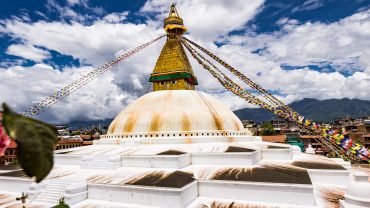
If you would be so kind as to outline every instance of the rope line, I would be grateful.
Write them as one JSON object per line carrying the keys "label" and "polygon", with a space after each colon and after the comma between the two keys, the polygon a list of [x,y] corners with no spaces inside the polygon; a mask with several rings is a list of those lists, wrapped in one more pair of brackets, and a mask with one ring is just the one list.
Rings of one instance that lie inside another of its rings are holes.
{"label": "rope line", "polygon": [[[339,156],[346,160],[355,161],[363,160],[369,162],[370,160],[370,153],[365,147],[356,143],[355,146],[351,145],[347,145],[344,143],[352,143],[351,139],[348,138],[339,133],[334,134],[333,130],[324,128],[324,127],[309,120],[300,115],[291,108],[275,97],[266,90],[252,81],[244,75],[209,51],[192,41],[184,37],[180,40],[191,54],[193,58],[216,78],[225,88],[241,98],[252,104],[256,104],[262,108],[272,111],[277,117],[293,122],[299,125],[299,126],[312,132],[317,132],[317,130],[321,130],[324,139],[318,139],[321,144],[325,146]],[[227,69],[245,83],[253,89],[257,90],[269,103],[264,102],[242,88],[223,73],[211,62],[194,49],[191,45],[192,45],[216,61]],[[211,70],[211,66],[216,70]],[[202,61],[208,62],[208,65]]]}
{"label": "rope line", "polygon": [[114,66],[125,60],[138,52],[152,44],[165,36],[166,35],[162,35],[133,49],[113,60],[96,69],[81,77],[77,80],[57,91],[56,91],[51,95],[37,103],[32,106],[23,113],[23,115],[30,116],[34,116],[39,114],[57,103],[75,91],[82,87],[109,70]]}

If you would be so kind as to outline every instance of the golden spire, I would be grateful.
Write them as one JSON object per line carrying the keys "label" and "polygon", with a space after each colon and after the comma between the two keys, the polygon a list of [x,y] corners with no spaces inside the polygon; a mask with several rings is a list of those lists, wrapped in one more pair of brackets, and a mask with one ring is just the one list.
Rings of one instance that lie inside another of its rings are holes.
{"label": "golden spire", "polygon": [[186,32],[186,28],[176,9],[175,4],[171,4],[171,5],[168,17],[164,21],[164,29],[167,34],[167,39],[165,44],[162,49],[161,53],[157,61],[153,72],[150,77],[149,81],[153,83],[153,91],[164,90],[194,90],[197,84],[197,80],[193,73],[192,69],[187,56],[183,47],[179,39],[182,34]]}

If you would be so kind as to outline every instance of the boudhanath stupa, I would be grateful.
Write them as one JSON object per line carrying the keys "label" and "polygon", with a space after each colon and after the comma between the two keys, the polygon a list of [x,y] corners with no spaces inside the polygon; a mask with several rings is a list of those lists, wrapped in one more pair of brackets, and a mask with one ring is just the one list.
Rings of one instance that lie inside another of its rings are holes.
{"label": "boudhanath stupa", "polygon": [[20,170],[1,170],[0,175],[0,207],[19,207],[21,202],[14,200],[23,193],[28,193],[28,201],[25,207],[53,207],[62,196],[70,206],[75,208],[96,207],[118,208],[123,207],[170,207],[174,208],[237,207],[370,207],[370,184],[366,173],[353,170],[350,163],[338,158],[328,158],[319,155],[303,153],[299,147],[290,145],[265,142],[258,136],[254,136],[244,127],[239,119],[227,106],[207,93],[196,91],[195,86],[198,82],[179,38],[186,30],[183,21],[178,14],[173,4],[168,16],[164,21],[164,28],[167,34],[167,39],[149,79],[153,86],[153,91],[142,96],[123,109],[109,126],[108,133],[104,135],[92,145],[56,151],[54,156],[55,164],[49,175],[40,183],[35,183],[33,179],[25,177]]}

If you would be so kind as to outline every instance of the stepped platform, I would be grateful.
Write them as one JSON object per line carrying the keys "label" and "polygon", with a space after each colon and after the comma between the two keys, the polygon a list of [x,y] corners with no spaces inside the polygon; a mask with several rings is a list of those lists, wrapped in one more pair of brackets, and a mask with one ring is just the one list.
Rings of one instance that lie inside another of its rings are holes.
{"label": "stepped platform", "polygon": [[169,144],[150,144],[131,146],[123,146],[119,144],[100,144],[59,151],[56,151],[55,167],[44,182],[35,185],[31,179],[25,177],[17,170],[10,171],[0,174],[0,193],[9,187],[14,193],[28,192],[32,203],[40,204],[49,207],[56,203],[62,195],[72,207],[82,207],[95,204],[105,204],[109,207],[200,207],[206,204],[215,204],[224,205],[237,204],[241,206],[254,205],[272,207],[277,204],[281,207],[319,207],[331,200],[327,196],[327,192],[322,191],[322,186],[345,188],[351,182],[351,169],[347,163],[338,159],[330,159],[320,156],[306,154],[289,145],[261,142],[256,139],[250,140],[246,137],[245,141]]}

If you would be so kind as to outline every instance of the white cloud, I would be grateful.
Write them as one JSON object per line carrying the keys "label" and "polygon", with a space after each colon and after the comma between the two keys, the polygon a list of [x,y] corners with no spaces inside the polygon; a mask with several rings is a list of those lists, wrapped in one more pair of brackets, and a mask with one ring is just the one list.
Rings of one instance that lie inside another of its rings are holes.
{"label": "white cloud", "polygon": [[[54,90],[62,88],[65,84],[69,83],[92,70],[92,67],[70,68],[65,68],[63,72],[54,69],[50,66],[43,64],[37,64],[30,67],[22,67],[18,66],[5,69],[0,69],[0,75],[1,79],[0,86],[1,90],[0,97],[0,101],[9,103],[16,111],[22,112],[32,104],[31,101],[37,101],[50,95]],[[73,120],[112,118],[121,110],[125,102],[132,99],[131,95],[120,90],[113,82],[114,76],[114,72],[107,72],[97,80],[93,81],[78,91],[72,94],[48,111],[42,114],[42,118],[54,122],[65,122]]]}
{"label": "white cloud", "polygon": [[125,50],[133,48],[140,44],[150,40],[165,32],[143,24],[134,24],[130,23],[124,24],[111,24],[104,21],[96,21],[93,25],[87,26],[75,22],[70,24],[59,22],[46,22],[42,21],[34,23],[27,23],[19,21],[14,21],[8,20],[0,31],[10,33],[14,37],[20,38],[27,43],[36,45],[55,50],[63,54],[70,55],[79,59],[84,60],[88,63],[101,64],[112,58],[112,55],[116,53],[119,50]]}
{"label": "white cloud", "polygon": [[130,13],[126,11],[126,12],[119,13],[115,12],[116,13],[111,13],[105,16],[105,17],[102,19],[108,23],[119,23],[123,21],[128,17],[126,16]]}
{"label": "white cloud", "polygon": [[[288,103],[305,97],[322,99],[347,97],[352,98],[370,99],[370,94],[366,91],[370,86],[370,46],[367,40],[370,34],[369,11],[365,11],[331,24],[325,24],[320,22],[300,24],[295,20],[283,19],[278,22],[283,27],[282,31],[268,34],[227,35],[230,31],[241,28],[260,10],[263,1],[252,1],[247,4],[242,0],[226,1],[195,0],[187,1],[177,1],[177,7],[189,30],[191,38],[215,53],[265,88],[279,91],[282,95],[278,97]],[[153,14],[158,8],[159,14],[145,23],[135,24],[127,21],[125,13],[111,13],[87,26],[79,22],[50,22],[42,21],[31,23],[17,19],[1,21],[0,32],[22,40],[24,48],[37,46],[57,51],[62,54],[70,55],[84,63],[99,66],[130,49],[163,34],[162,21],[168,10],[168,1],[148,1],[141,10],[141,14]],[[61,121],[91,119],[112,118],[128,103],[140,95],[144,86],[148,83],[149,76],[165,40],[161,40],[119,65],[116,69],[93,82],[43,114],[48,119]],[[0,102],[6,101],[19,111],[25,110],[35,98],[40,99],[52,93],[54,89],[62,87],[92,69],[92,67],[66,68],[61,72],[43,64],[30,67],[12,66],[0,69],[0,89],[6,89],[0,96]],[[244,101],[223,90],[220,84],[189,57],[200,84],[196,89],[208,92],[216,97],[233,109],[249,107]],[[314,71],[308,68],[288,71],[281,69],[280,64],[297,65],[306,65],[320,61],[329,62],[338,66],[338,72],[354,63],[364,70],[347,77],[337,72],[329,73]],[[225,42],[220,48],[213,42],[217,39]],[[261,48],[261,54],[251,52]]]}
{"label": "white cloud", "polygon": [[87,4],[87,0],[67,0],[67,3],[70,5],[86,4],[85,5]]}
{"label": "white cloud", "polygon": [[40,62],[51,57],[50,53],[48,51],[37,48],[35,46],[27,44],[28,45],[19,44],[16,44],[9,46],[6,51],[7,54],[21,57],[25,59],[27,59],[32,60],[36,62]]}
{"label": "white cloud", "polygon": [[[237,29],[242,29],[245,24],[257,13],[263,4],[265,0],[251,0],[247,2],[244,0],[220,0],[216,1],[212,0],[178,0],[173,2],[175,2],[180,16],[184,19],[184,23],[193,37],[200,39],[211,41],[220,36],[225,35],[230,32]],[[168,0],[148,0],[141,10],[144,13],[159,13],[157,19],[160,23],[168,14],[169,4]]]}
{"label": "white cloud", "polygon": [[367,56],[370,52],[370,43],[367,38],[370,37],[370,10],[364,12],[358,13],[334,23],[328,24],[317,22],[313,23],[309,22],[299,25],[292,25],[287,22],[283,31],[278,32],[268,35],[262,34],[254,37],[248,36],[240,37],[233,37],[230,39],[231,43],[239,44],[243,44],[247,47],[255,49],[260,48],[264,48],[265,52],[263,55],[280,64],[301,65],[306,65],[317,62],[332,62],[337,67],[338,71],[345,69],[350,70],[349,64],[353,64],[358,59],[358,65],[366,69],[366,71],[370,70]]}
{"label": "white cloud", "polygon": [[306,0],[303,4],[292,9],[292,12],[307,11],[316,9],[321,7],[324,6],[324,1],[322,0]]}
{"label": "white cloud", "polygon": [[[101,7],[90,7],[88,1],[89,0],[67,0],[67,5],[62,5],[56,0],[47,0],[46,7],[48,10],[48,12],[56,13],[60,19],[60,20],[65,21],[69,21],[70,20],[80,22],[84,22],[93,20],[97,18],[97,16],[101,15],[105,12],[104,11]],[[83,9],[88,11],[88,13],[83,15],[79,14],[77,11],[76,7],[78,6]]]}

